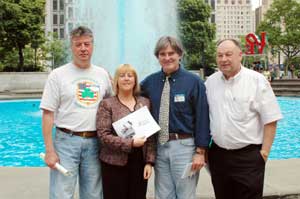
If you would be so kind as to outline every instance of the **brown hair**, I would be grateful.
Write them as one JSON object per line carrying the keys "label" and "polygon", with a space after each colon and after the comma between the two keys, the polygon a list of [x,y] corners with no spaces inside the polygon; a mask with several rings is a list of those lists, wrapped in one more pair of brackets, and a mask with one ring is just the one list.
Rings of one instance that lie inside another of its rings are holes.
{"label": "brown hair", "polygon": [[154,55],[158,58],[159,53],[161,50],[167,48],[169,44],[171,48],[175,50],[178,55],[181,56],[183,55],[184,51],[183,47],[180,41],[177,39],[173,37],[169,36],[163,36],[157,41],[154,52]]}
{"label": "brown hair", "polygon": [[88,27],[82,26],[80,26],[72,30],[70,34],[70,39],[72,43],[72,40],[74,37],[87,36],[91,37],[93,41],[93,32]]}

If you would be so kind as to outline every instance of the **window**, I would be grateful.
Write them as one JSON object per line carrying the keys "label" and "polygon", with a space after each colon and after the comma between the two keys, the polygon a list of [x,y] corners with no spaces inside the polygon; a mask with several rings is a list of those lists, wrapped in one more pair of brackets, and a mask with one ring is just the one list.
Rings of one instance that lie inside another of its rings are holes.
{"label": "window", "polygon": [[61,11],[64,10],[64,0],[60,0],[60,9]]}
{"label": "window", "polygon": [[64,15],[60,15],[60,25],[64,25]]}
{"label": "window", "polygon": [[62,38],[63,40],[64,36],[64,29],[62,28],[60,28],[60,38]]}
{"label": "window", "polygon": [[68,12],[68,16],[71,20],[73,17],[73,8],[71,7],[70,6]]}
{"label": "window", "polygon": [[73,23],[68,23],[68,29],[69,33],[72,31],[73,27]]}
{"label": "window", "polygon": [[53,24],[57,25],[58,23],[58,21],[57,14],[54,14],[53,17]]}
{"label": "window", "polygon": [[58,6],[57,3],[58,3],[57,0],[53,0],[53,10],[56,11]]}

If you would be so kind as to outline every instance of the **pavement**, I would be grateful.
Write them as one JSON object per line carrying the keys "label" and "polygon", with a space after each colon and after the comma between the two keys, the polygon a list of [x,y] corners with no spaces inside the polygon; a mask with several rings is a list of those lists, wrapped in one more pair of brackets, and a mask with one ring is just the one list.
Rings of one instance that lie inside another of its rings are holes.
{"label": "pavement", "polygon": [[[46,167],[0,167],[0,199],[46,199],[49,195],[49,169]],[[264,198],[269,199],[300,199],[300,159],[288,159],[286,160],[270,160],[267,162],[266,169],[264,189]],[[212,186],[209,175],[204,168],[200,173],[199,182],[197,188],[197,199],[214,199],[214,195]],[[148,184],[147,199],[154,199],[154,188],[153,175]],[[77,193],[74,199],[78,198]]]}

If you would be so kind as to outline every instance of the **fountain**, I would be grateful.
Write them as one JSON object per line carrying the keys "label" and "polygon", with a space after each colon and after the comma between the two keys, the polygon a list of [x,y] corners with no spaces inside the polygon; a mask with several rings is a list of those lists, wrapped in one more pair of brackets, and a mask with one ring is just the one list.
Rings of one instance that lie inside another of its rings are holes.
{"label": "fountain", "polygon": [[158,38],[164,35],[168,35],[177,36],[177,24],[176,1],[172,0],[99,0],[75,0],[73,4],[75,8],[75,17],[76,25],[87,25],[93,30],[95,37],[95,45],[93,59],[93,63],[100,65],[107,69],[113,75],[117,66],[123,63],[127,63],[131,64],[137,69],[140,79],[151,73],[160,69],[159,65],[156,58],[153,54],[154,48]]}

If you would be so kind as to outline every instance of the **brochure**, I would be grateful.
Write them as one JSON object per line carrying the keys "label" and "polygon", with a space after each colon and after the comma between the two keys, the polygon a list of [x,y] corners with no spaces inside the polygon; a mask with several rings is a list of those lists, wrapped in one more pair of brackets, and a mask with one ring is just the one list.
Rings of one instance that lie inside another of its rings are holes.
{"label": "brochure", "polygon": [[[199,171],[192,171],[191,169],[192,165],[192,161],[191,163],[188,163],[185,168],[181,178],[182,178],[182,179],[187,177],[191,177]],[[210,172],[208,164],[205,164],[204,167],[209,175],[210,175]]]}
{"label": "brochure", "polygon": [[112,125],[118,135],[119,136],[125,138],[130,138],[143,137],[147,138],[160,130],[159,126],[152,116],[149,110],[146,106],[143,106],[143,107],[126,116],[115,122]]}
{"label": "brochure", "polygon": [[192,166],[192,162],[187,164],[181,177],[182,179],[187,177],[191,177],[199,171],[193,171],[191,170]]}

